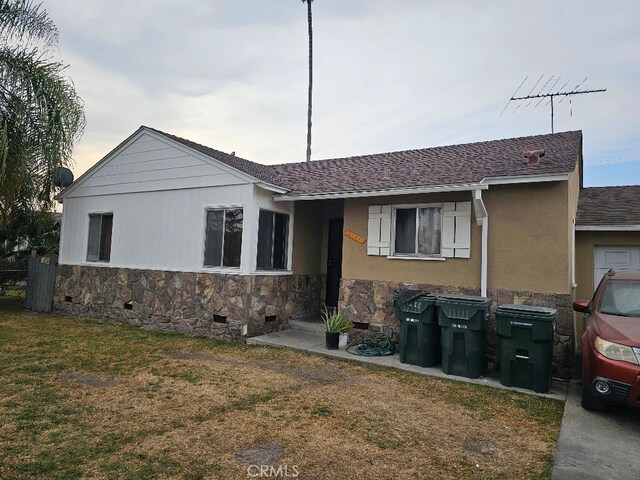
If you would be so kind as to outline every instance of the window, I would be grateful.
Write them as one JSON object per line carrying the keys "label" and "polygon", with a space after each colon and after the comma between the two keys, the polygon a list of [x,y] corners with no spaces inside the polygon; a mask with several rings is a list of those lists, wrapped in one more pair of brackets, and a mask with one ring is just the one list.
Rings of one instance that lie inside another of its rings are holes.
{"label": "window", "polygon": [[243,210],[241,209],[227,209],[211,210],[207,211],[206,223],[204,265],[206,267],[239,267],[241,254],[243,222]]}
{"label": "window", "polygon": [[89,214],[89,229],[87,255],[87,261],[94,262],[110,262],[110,256],[113,218],[113,214]]}
{"label": "window", "polygon": [[287,269],[288,222],[290,216],[265,210],[261,210],[259,214],[258,249],[257,250],[257,268],[265,270]]}
{"label": "window", "polygon": [[395,211],[395,238],[394,253],[397,255],[415,255],[420,256],[441,255],[442,223],[442,209],[439,207],[417,207],[415,208],[397,208]]}

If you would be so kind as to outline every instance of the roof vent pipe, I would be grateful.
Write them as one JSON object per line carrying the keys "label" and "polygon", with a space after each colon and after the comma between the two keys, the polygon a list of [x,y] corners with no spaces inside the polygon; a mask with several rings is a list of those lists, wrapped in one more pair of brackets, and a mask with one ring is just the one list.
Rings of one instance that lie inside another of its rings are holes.
{"label": "roof vent pipe", "polygon": [[527,150],[523,152],[523,156],[528,159],[528,165],[530,166],[534,166],[539,164],[539,160],[540,158],[545,156],[545,150],[543,149],[540,149],[536,150]]}

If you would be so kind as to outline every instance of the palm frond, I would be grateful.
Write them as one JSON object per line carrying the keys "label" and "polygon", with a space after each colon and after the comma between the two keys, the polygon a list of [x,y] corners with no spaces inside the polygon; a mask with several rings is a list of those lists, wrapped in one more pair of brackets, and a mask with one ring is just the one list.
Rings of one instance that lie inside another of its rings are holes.
{"label": "palm frond", "polygon": [[36,4],[30,0],[0,0],[0,37],[6,40],[11,40],[21,42],[40,42],[47,46],[52,46],[56,44],[58,39],[58,30],[46,11],[41,8],[42,4]]}

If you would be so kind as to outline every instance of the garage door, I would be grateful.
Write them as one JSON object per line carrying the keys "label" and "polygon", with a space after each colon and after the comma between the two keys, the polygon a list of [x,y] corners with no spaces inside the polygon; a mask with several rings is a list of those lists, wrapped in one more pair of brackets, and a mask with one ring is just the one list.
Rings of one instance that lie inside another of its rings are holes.
{"label": "garage door", "polygon": [[617,270],[640,270],[640,246],[616,246],[606,247],[596,247],[595,252],[595,273],[594,278],[595,282],[594,289],[602,278],[611,267]]}

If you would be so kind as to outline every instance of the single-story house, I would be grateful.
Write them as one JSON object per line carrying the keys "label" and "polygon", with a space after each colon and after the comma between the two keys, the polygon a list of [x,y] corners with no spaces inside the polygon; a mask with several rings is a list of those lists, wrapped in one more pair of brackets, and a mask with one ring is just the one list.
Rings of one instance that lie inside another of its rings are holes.
{"label": "single-story house", "polygon": [[[594,279],[581,271],[606,246],[625,244],[640,246],[639,231],[590,232],[577,214],[582,181],[582,134],[578,131],[300,163],[261,165],[143,125],[58,196],[63,205],[61,244],[53,308],[71,314],[112,318],[148,328],[236,340],[286,328],[291,317],[317,314],[323,304],[347,310],[359,329],[381,331],[397,338],[398,324],[393,314],[393,291],[406,285],[432,292],[452,292],[488,296],[497,304],[520,303],[550,306],[558,309],[554,356],[555,375],[569,375],[578,334],[571,306],[576,291],[591,291]],[[490,347],[495,354],[495,323],[489,322]]]}

